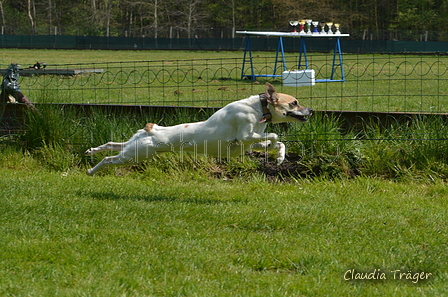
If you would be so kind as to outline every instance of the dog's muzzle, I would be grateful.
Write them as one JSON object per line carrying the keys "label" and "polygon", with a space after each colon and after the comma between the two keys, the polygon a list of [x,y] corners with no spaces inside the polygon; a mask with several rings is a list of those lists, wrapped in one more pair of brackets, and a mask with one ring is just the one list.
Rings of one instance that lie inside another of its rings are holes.
{"label": "dog's muzzle", "polygon": [[313,110],[309,108],[304,109],[306,110],[300,111],[291,111],[287,113],[287,116],[289,116],[298,120],[299,121],[303,122],[308,121],[309,117],[312,116],[313,112]]}

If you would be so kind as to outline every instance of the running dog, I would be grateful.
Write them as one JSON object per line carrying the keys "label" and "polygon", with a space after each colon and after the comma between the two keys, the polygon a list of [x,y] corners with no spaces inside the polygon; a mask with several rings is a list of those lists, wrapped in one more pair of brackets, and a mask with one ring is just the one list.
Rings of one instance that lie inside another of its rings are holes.
{"label": "running dog", "polygon": [[299,105],[297,99],[290,95],[278,93],[271,84],[266,83],[266,92],[259,95],[253,95],[248,98],[233,102],[214,113],[208,120],[202,122],[188,123],[165,127],[150,123],[140,130],[128,141],[123,143],[109,142],[95,148],[90,148],[84,154],[89,156],[99,152],[108,151],[118,151],[119,155],[106,157],[99,163],[87,171],[87,175],[93,175],[103,168],[112,165],[127,165],[133,163],[137,163],[149,158],[158,153],[171,152],[203,154],[221,158],[237,157],[251,150],[269,150],[276,149],[278,153],[276,159],[278,166],[285,160],[285,145],[278,141],[278,134],[264,132],[268,122],[274,123],[293,122],[305,122],[313,113],[312,109]]}

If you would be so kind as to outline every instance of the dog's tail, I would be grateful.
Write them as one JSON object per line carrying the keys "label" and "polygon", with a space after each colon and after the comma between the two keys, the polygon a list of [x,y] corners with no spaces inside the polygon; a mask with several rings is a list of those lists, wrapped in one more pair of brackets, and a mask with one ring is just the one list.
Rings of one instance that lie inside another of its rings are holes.
{"label": "dog's tail", "polygon": [[148,134],[152,134],[152,132],[151,132],[157,125],[153,123],[147,123],[144,128],[144,129]]}

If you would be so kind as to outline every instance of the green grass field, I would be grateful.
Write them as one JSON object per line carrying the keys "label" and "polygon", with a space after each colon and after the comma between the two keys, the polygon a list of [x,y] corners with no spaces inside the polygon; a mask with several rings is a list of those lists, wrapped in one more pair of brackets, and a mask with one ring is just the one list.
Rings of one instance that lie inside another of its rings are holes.
{"label": "green grass field", "polygon": [[[263,91],[263,78],[255,82],[248,80],[241,80],[243,51],[229,52],[148,51],[105,51],[45,50],[9,50],[1,49],[0,54],[0,62],[6,66],[11,62],[19,62],[24,68],[34,64],[37,60],[46,62],[49,68],[90,68],[103,69],[102,73],[70,77],[46,76],[22,77],[20,83],[23,92],[34,102],[50,101],[69,103],[131,104],[182,106],[208,106],[221,107],[228,103]],[[345,83],[318,83],[312,87],[282,87],[281,78],[270,80],[282,92],[294,95],[305,105],[317,110],[382,111],[391,112],[447,112],[448,90],[447,56],[432,55],[364,55],[346,54],[344,57]],[[310,68],[316,70],[316,79],[329,78],[331,72],[332,54],[324,53],[309,54]],[[273,74],[276,53],[254,52],[255,74]],[[287,70],[297,69],[297,53],[287,53]],[[341,70],[337,67],[334,79],[340,78]],[[280,63],[277,67],[277,73],[281,74],[282,70]],[[245,74],[251,74],[246,65]]]}
{"label": "green grass field", "polygon": [[[448,267],[446,211],[446,182],[396,182],[365,177],[351,180],[298,180],[292,183],[271,183],[259,176],[229,180],[206,178],[200,170],[161,174],[155,169],[141,173],[129,173],[122,176],[106,176],[88,177],[77,171],[58,172],[46,170],[24,155],[19,166],[12,154],[0,171],[0,214],[1,220],[0,295],[5,296],[391,296],[442,296],[447,294]],[[375,269],[385,273],[386,280],[353,280],[352,273],[373,273]],[[425,279],[418,278],[421,272],[428,273]]]}
{"label": "green grass field", "polygon": [[[79,116],[74,109],[43,105],[38,113],[26,114],[26,130],[0,138],[0,296],[441,296],[448,295],[447,181],[448,175],[448,126],[443,118],[436,116],[415,117],[404,125],[397,122],[386,129],[367,122],[362,133],[342,130],[338,119],[330,116],[315,116],[306,124],[292,125],[286,135],[278,127],[270,128],[288,142],[289,160],[276,172],[253,156],[222,162],[203,157],[159,156],[140,165],[108,169],[93,177],[85,176],[85,170],[104,156],[83,157],[84,149],[111,141],[126,140],[147,121],[175,124],[179,118],[117,117],[101,112]],[[93,63],[111,68],[103,77],[83,76],[70,78],[44,77],[22,78],[21,89],[34,102],[73,102],[220,106],[238,97],[263,92],[263,85],[224,77],[238,73],[223,71],[222,62],[207,65],[209,70],[198,73],[194,70],[189,82],[164,81],[165,71],[151,78],[148,71],[145,79],[159,81],[149,88],[140,88],[132,79],[133,61],[166,60],[162,64],[146,65],[146,69],[156,68],[179,69],[177,60],[195,60],[194,69],[199,69],[205,54],[235,64],[240,53],[189,52],[62,51],[1,50],[0,60],[6,66],[11,62],[31,65],[38,61],[57,64]],[[445,111],[446,90],[443,57],[379,56],[346,56],[351,82],[318,84],[310,88],[287,88],[274,81],[279,90],[294,94],[306,105],[317,109],[388,110]],[[312,63],[326,65],[317,55]],[[169,70],[170,74],[184,75],[179,70]],[[128,61],[120,66],[108,62]]]}

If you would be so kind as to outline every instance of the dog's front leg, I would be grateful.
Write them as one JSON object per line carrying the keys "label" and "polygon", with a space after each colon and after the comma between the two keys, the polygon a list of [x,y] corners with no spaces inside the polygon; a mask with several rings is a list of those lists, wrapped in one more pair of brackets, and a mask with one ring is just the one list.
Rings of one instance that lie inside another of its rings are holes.
{"label": "dog's front leg", "polygon": [[261,142],[251,143],[251,149],[258,150],[271,150],[276,149],[278,152],[276,161],[278,166],[284,161],[286,152],[285,145],[281,142],[278,141],[278,135],[274,133],[266,133],[260,134],[253,132],[249,136],[245,138],[245,141],[250,141],[254,142],[258,140]]}
{"label": "dog's front leg", "polygon": [[277,142],[277,148],[278,152],[276,162],[277,160],[277,165],[278,165],[282,164],[285,159],[286,149],[285,145],[281,142]]}
{"label": "dog's front leg", "polygon": [[275,146],[270,142],[272,141],[264,141],[262,142],[258,142],[251,145],[251,149],[259,151],[263,151],[277,149],[278,152],[276,160],[277,165],[278,165],[282,164],[285,159],[285,155],[286,151],[285,145],[281,142],[277,141]]}

